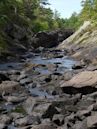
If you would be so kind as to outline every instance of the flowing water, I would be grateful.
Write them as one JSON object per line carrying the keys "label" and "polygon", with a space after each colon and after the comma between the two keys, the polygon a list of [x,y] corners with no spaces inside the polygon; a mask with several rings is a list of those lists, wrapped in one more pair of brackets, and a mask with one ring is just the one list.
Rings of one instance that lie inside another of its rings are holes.
{"label": "flowing water", "polygon": [[68,68],[68,69],[72,69],[72,66],[77,62],[72,59],[67,58],[69,57],[57,58],[52,58],[50,59],[42,58],[39,56],[35,56],[37,57],[33,58],[32,62],[36,64],[45,64],[43,65],[52,64],[57,64],[61,67]]}

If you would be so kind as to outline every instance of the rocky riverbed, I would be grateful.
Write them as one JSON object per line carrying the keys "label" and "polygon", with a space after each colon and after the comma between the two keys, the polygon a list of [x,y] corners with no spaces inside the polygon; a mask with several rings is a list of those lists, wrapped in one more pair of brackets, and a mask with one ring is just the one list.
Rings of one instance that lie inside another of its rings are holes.
{"label": "rocky riverbed", "polygon": [[66,50],[62,51],[53,49],[49,49],[39,48],[35,53],[29,52],[21,56],[21,60],[12,62],[4,63],[0,64],[0,129],[96,129],[97,121],[97,82],[97,74],[96,67],[92,66],[88,66],[86,62],[77,61],[67,56],[69,52]]}

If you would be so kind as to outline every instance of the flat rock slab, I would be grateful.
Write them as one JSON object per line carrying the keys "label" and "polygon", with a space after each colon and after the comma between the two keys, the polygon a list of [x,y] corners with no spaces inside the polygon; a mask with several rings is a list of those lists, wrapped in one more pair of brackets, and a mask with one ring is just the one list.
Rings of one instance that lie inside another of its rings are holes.
{"label": "flat rock slab", "polygon": [[12,81],[3,81],[0,85],[0,94],[4,93],[2,92],[8,93],[12,93],[12,92],[17,90],[20,89],[20,86],[18,82]]}
{"label": "flat rock slab", "polygon": [[67,87],[81,88],[86,87],[95,87],[96,89],[97,79],[97,70],[95,71],[84,71],[74,76],[71,80],[63,82],[61,85],[61,87],[64,87],[62,88]]}
{"label": "flat rock slab", "polygon": [[36,125],[31,128],[32,129],[56,129],[58,128],[54,125],[48,124],[39,124],[41,125]]}

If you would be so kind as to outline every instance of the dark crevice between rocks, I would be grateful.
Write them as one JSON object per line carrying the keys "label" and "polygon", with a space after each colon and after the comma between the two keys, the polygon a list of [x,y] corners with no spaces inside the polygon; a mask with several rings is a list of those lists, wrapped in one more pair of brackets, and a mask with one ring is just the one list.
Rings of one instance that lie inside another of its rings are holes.
{"label": "dark crevice between rocks", "polygon": [[54,72],[53,75],[63,76],[61,75],[63,74],[56,72]]}
{"label": "dark crevice between rocks", "polygon": [[55,114],[59,114],[58,110],[53,106],[51,104],[51,107],[50,105],[48,109],[42,116],[43,119],[48,118],[50,118],[52,121],[52,119],[54,115]]}
{"label": "dark crevice between rocks", "polygon": [[97,91],[97,88],[89,86],[80,88],[70,87],[62,87],[62,91],[65,93],[73,95],[72,94],[82,93],[81,94],[83,95],[90,94],[96,91]]}
{"label": "dark crevice between rocks", "polygon": [[46,82],[48,83],[49,82],[53,79],[50,78],[46,78],[45,81]]}
{"label": "dark crevice between rocks", "polygon": [[53,121],[56,125],[60,126],[64,125],[64,121],[63,119],[61,123],[59,119],[57,119]]}
{"label": "dark crevice between rocks", "polygon": [[74,66],[76,65],[72,66],[72,69],[76,70],[84,68],[84,66]]}
{"label": "dark crevice between rocks", "polygon": [[97,129],[97,125],[96,127],[92,127],[88,129]]}
{"label": "dark crevice between rocks", "polygon": [[10,81],[10,78],[6,75],[0,73],[0,83],[3,81],[8,81],[6,80]]}

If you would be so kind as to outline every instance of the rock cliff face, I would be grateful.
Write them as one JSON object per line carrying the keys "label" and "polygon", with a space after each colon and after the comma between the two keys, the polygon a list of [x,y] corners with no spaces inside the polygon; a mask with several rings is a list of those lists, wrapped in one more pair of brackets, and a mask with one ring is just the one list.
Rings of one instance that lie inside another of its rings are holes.
{"label": "rock cliff face", "polygon": [[5,38],[7,41],[8,46],[9,50],[13,51],[14,52],[23,52],[27,50],[32,47],[37,48],[41,46],[42,47],[50,48],[53,47],[57,46],[60,43],[58,42],[62,42],[65,39],[69,37],[70,35],[74,33],[74,30],[70,29],[63,30],[59,30],[48,32],[39,32],[35,34],[34,34],[30,28],[21,26],[14,24],[8,24],[5,28],[4,32],[6,36],[5,37]]}
{"label": "rock cliff face", "polygon": [[91,63],[91,61],[94,62],[96,61],[97,55],[97,30],[94,26],[93,24],[92,24],[88,21],[84,23],[83,26],[80,27],[78,31],[77,31],[72,35],[61,43],[58,47],[58,49],[65,49],[65,48],[69,49],[70,53],[71,53],[72,57],[79,59],[89,60]]}
{"label": "rock cliff face", "polygon": [[33,35],[33,31],[32,33],[30,29],[26,27],[22,27],[18,25],[14,24],[8,24],[5,29],[4,31],[6,35],[6,37],[5,37],[7,41],[8,47],[9,50],[13,52],[18,52],[16,51],[20,52],[24,52],[27,51],[27,48],[28,50],[31,46],[31,38]]}
{"label": "rock cliff face", "polygon": [[48,32],[39,32],[33,36],[31,41],[33,41],[31,43],[34,48],[37,48],[41,46],[41,47],[50,48],[57,46],[59,43],[60,42],[61,42],[65,39],[72,35],[74,32],[74,30],[70,29],[67,29],[63,30],[59,30]]}
{"label": "rock cliff face", "polygon": [[82,42],[83,42],[83,40],[87,38],[89,33],[88,32],[90,28],[91,30],[91,24],[88,20],[87,22],[84,22],[83,26],[80,27],[79,30],[78,30],[72,35],[68,38],[62,42],[63,43],[59,45],[58,48],[63,49],[67,46],[65,45],[69,45],[67,44],[72,45],[78,44]]}
{"label": "rock cliff face", "polygon": [[40,32],[35,35],[34,36],[32,39],[32,46],[35,48],[37,48],[41,46],[41,47],[45,47],[48,48],[56,46],[58,43],[58,34],[55,30],[54,32]]}

